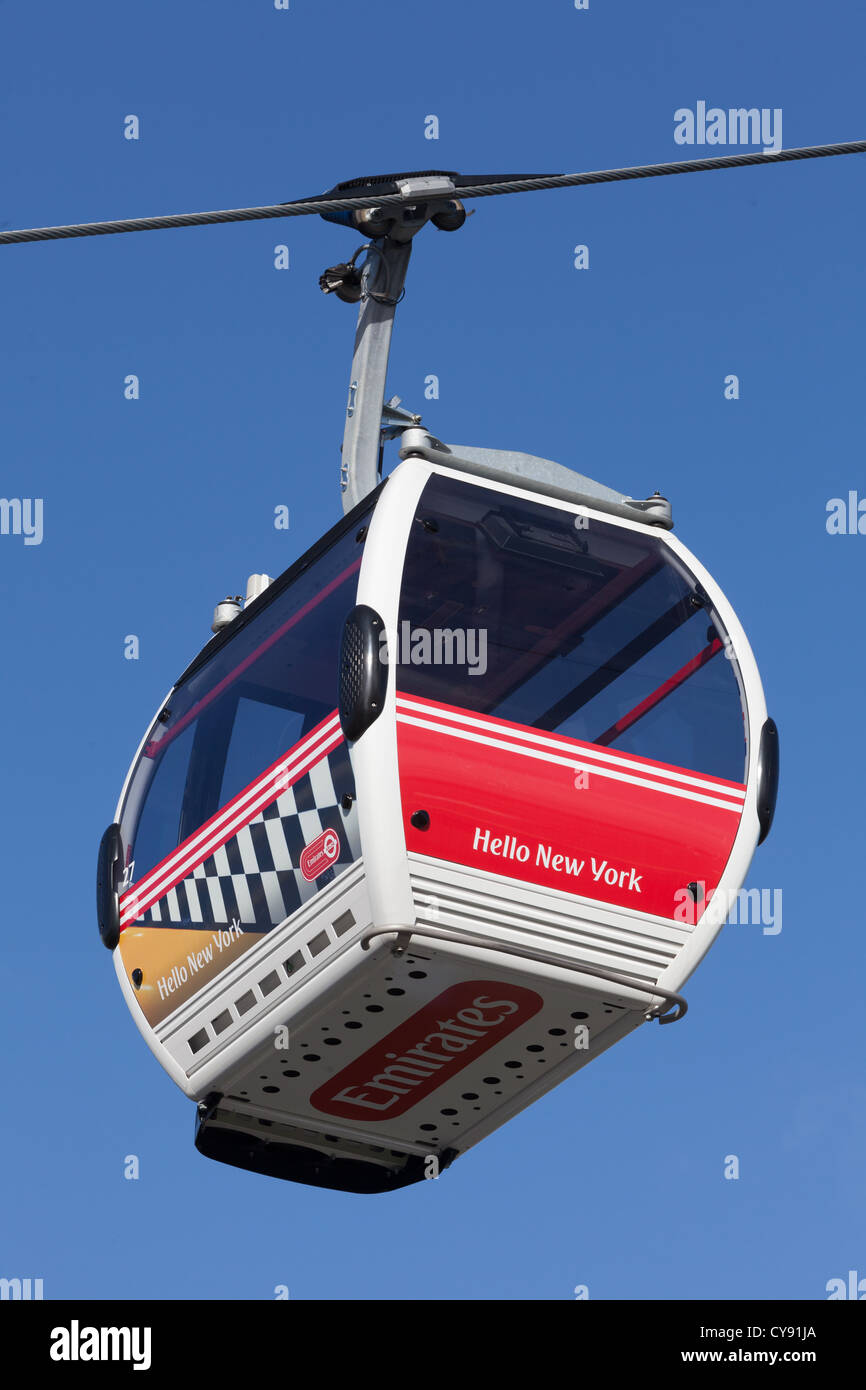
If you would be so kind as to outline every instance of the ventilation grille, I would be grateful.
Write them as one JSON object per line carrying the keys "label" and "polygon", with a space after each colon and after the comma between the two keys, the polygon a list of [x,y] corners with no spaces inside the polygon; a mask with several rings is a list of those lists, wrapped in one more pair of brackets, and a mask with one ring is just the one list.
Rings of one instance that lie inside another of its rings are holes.
{"label": "ventilation grille", "polygon": [[521,902],[510,885],[507,902],[503,890],[497,893],[414,871],[410,880],[419,925],[449,927],[477,934],[489,933],[494,940],[501,943],[503,931],[538,944],[541,937],[547,950],[557,951],[574,960],[585,958],[586,962],[637,976],[637,981],[653,985],[677,957],[689,934],[672,923],[669,927],[651,925],[627,927],[604,920],[591,920],[590,910],[577,902],[571,910],[546,908],[533,893],[531,902]]}
{"label": "ventilation grille", "polygon": [[360,626],[356,621],[349,619],[345,625],[341,655],[339,697],[340,710],[345,712],[350,717],[354,714],[362,700],[363,679],[365,668],[365,642]]}
{"label": "ventilation grille", "polygon": [[254,983],[244,982],[242,993],[226,1007],[222,1001],[220,1011],[207,1023],[200,1027],[186,1039],[190,1054],[197,1055],[224,1035],[259,1003],[265,1001],[279,988],[293,987],[316,957],[356,926],[356,919],[352,911],[347,909],[337,916],[326,929],[320,928],[305,943],[297,944],[293,953],[276,966],[269,960],[264,976]]}
{"label": "ventilation grille", "polygon": [[383,708],[387,684],[388,665],[382,658],[380,639],[385,631],[383,620],[377,612],[367,605],[357,605],[346,618],[341,642],[339,672],[339,713],[342,730],[348,742],[355,742],[379,716]]}

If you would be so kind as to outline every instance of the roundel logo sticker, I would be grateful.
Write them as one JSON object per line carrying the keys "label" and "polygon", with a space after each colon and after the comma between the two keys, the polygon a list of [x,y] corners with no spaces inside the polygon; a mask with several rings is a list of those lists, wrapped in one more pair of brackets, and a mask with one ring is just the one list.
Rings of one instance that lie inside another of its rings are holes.
{"label": "roundel logo sticker", "polygon": [[328,829],[321,834],[302,851],[300,858],[300,868],[306,881],[313,881],[334,864],[340,857],[340,838],[334,830]]}

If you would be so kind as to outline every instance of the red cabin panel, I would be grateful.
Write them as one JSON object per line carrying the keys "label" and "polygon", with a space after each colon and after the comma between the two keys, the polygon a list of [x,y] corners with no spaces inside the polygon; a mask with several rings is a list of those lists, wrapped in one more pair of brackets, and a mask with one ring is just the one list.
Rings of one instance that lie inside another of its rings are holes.
{"label": "red cabin panel", "polygon": [[[398,754],[407,846],[411,851],[606,903],[683,922],[699,917],[701,908],[689,910],[688,882],[704,883],[707,894],[717,886],[733,844],[742,812],[746,786],[661,763],[418,698],[398,695]],[[420,810],[430,817],[426,830],[412,823]]]}

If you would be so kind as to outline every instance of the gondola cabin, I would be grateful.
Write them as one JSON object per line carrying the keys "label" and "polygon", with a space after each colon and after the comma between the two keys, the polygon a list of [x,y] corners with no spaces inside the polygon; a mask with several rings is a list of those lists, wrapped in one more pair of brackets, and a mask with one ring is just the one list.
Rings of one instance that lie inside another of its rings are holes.
{"label": "gondola cabin", "polygon": [[314,548],[221,628],[173,687],[140,745],[100,852],[99,922],[129,1008],[156,1058],[198,1107],[196,1143],[202,1154],[268,1175],[359,1192],[385,1191],[431,1175],[649,1018],[673,1021],[686,1009],[679,990],[713,942],[773,815],[778,746],[749,642],[712,577],[673,535],[665,499],[636,502],[553,463],[483,450],[450,450],[416,426],[406,428],[397,469]]}

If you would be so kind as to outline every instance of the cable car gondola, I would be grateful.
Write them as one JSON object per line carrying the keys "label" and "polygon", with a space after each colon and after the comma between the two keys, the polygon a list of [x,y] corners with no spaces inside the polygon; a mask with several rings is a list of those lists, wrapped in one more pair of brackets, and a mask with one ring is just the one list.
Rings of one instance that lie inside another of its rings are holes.
{"label": "cable car gondola", "polygon": [[[303,204],[1,235],[0,242],[314,211],[372,236],[362,268],[355,257],[323,275],[322,288],[360,306],[343,447],[343,520],[277,580],[253,575],[244,605],[228,599],[216,609],[213,637],[172,687],[140,744],[99,851],[98,922],[129,1008],[155,1057],[197,1107],[196,1146],[206,1156],[271,1176],[358,1192],[386,1191],[437,1174],[468,1148],[650,1018],[673,1023],[686,1013],[681,987],[712,944],[774,814],[779,743],[744,630],[715,580],[672,533],[671,505],[658,494],[638,501],[555,462],[517,453],[443,444],[395,399],[383,406],[391,328],[415,233],[429,221],[453,231],[465,220],[462,198],[647,174],[647,169],[542,179],[482,180],[435,172],[356,181]],[[658,174],[866,149],[864,143],[651,167]],[[380,478],[384,439],[399,439],[400,464]]]}
{"label": "cable car gondola", "polygon": [[102,911],[121,986],[152,1048],[184,1091],[201,1101],[196,1144],[208,1156],[275,1175],[362,1191],[385,1190],[433,1172],[651,1016],[670,1022],[685,1011],[678,990],[713,940],[726,914],[712,903],[739,887],[772,814],[775,738],[752,654],[735,616],[710,576],[673,536],[660,498],[646,506],[526,483],[439,446],[418,426],[403,433],[405,460],[312,551],[223,628],[171,690],[134,763],[103,853],[102,893],[121,869],[117,920]]}

